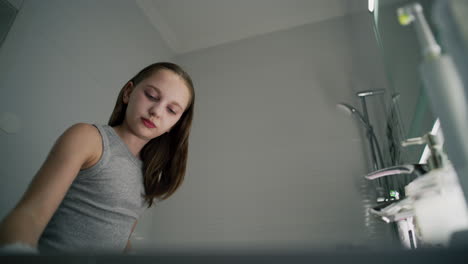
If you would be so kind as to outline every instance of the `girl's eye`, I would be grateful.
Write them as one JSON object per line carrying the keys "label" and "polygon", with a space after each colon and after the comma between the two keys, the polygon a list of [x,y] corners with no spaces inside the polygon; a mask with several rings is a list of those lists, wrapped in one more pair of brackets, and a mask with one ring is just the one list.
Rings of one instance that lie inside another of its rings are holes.
{"label": "girl's eye", "polygon": [[175,115],[177,113],[175,111],[170,108],[168,108],[168,110],[170,113]]}
{"label": "girl's eye", "polygon": [[149,99],[154,100],[158,100],[158,98],[153,96],[148,93],[145,93],[145,94]]}

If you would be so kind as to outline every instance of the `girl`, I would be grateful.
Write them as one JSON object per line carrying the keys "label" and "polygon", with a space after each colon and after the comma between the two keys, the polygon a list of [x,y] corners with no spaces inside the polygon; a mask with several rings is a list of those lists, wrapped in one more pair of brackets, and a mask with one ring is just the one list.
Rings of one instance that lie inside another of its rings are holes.
{"label": "girl", "polygon": [[164,200],[174,193],[182,183],[186,169],[189,135],[193,116],[195,95],[192,81],[189,75],[176,64],[165,62],[153,64],[145,68],[123,86],[120,92],[113,112],[107,125],[76,124],[67,129],[57,140],[47,158],[18,204],[3,221],[0,226],[0,245],[10,245],[17,243],[39,249],[41,253],[55,251],[113,252],[131,249],[129,239],[144,208],[152,206],[155,199]]}

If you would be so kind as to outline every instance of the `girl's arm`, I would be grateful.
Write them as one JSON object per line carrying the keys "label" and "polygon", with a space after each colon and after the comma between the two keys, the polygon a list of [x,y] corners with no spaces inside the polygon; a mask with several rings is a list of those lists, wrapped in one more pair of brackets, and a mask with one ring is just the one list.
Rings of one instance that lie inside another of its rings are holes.
{"label": "girl's arm", "polygon": [[68,189],[78,173],[80,169],[85,167],[99,159],[102,151],[101,138],[98,130],[93,126],[88,124],[80,123],[72,126],[65,131],[57,140],[51,150],[46,160],[35,176],[22,198],[16,206],[7,216],[0,225],[0,245],[15,243],[23,243],[36,248],[40,236],[65,195]]}

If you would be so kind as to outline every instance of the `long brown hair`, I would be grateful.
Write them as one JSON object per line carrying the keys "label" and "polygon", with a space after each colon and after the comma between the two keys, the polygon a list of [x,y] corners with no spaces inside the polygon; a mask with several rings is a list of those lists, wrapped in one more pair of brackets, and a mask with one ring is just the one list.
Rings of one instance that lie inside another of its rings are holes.
{"label": "long brown hair", "polygon": [[[184,179],[188,154],[188,147],[190,130],[193,117],[195,96],[193,83],[190,76],[179,66],[173,63],[167,62],[157,62],[146,67],[128,81],[136,85],[153,74],[162,69],[169,70],[181,77],[185,82],[191,94],[189,103],[186,109],[178,121],[169,132],[151,140],[142,148],[140,155],[143,162],[143,168],[145,193],[144,198],[148,204],[148,208],[151,207],[155,199],[162,200],[166,199],[172,195],[180,186]],[[109,126],[118,126],[124,122],[127,105],[123,103],[124,85],[120,92],[114,109],[108,123]]]}

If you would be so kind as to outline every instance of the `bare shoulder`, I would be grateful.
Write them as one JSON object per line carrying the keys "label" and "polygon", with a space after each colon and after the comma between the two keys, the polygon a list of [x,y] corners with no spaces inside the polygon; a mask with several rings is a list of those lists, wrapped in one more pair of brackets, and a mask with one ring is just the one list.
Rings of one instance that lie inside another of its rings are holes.
{"label": "bare shoulder", "polygon": [[91,125],[84,123],[79,123],[73,125],[66,129],[56,141],[47,158],[33,179],[24,195],[17,205],[2,223],[1,228],[1,237],[2,243],[13,243],[18,242],[36,246],[41,235],[69,189],[77,175],[81,166],[94,155],[101,145],[101,139],[100,134],[97,128]]}
{"label": "bare shoulder", "polygon": [[77,123],[72,125],[67,129],[70,130],[75,130],[85,132],[90,132],[95,130],[97,131],[96,127],[90,124],[86,123]]}
{"label": "bare shoulder", "polygon": [[76,123],[68,128],[64,133],[65,136],[65,134],[71,137],[72,137],[83,140],[89,140],[93,141],[100,140],[100,135],[98,129],[94,126],[90,124],[84,123]]}
{"label": "bare shoulder", "polygon": [[27,212],[27,216],[32,216],[33,223],[37,229],[35,235],[38,237],[43,230],[57,208],[82,167],[92,160],[97,150],[96,146],[101,141],[99,131],[94,126],[83,123],[78,123],[65,130],[56,141],[49,153],[46,159],[32,181],[15,210],[19,212]]}
{"label": "bare shoulder", "polygon": [[102,139],[99,130],[94,126],[90,124],[84,123],[76,123],[70,127],[63,133],[62,137],[81,145],[83,151],[86,151],[87,159],[80,169],[85,169],[91,167],[98,162],[102,154]]}

